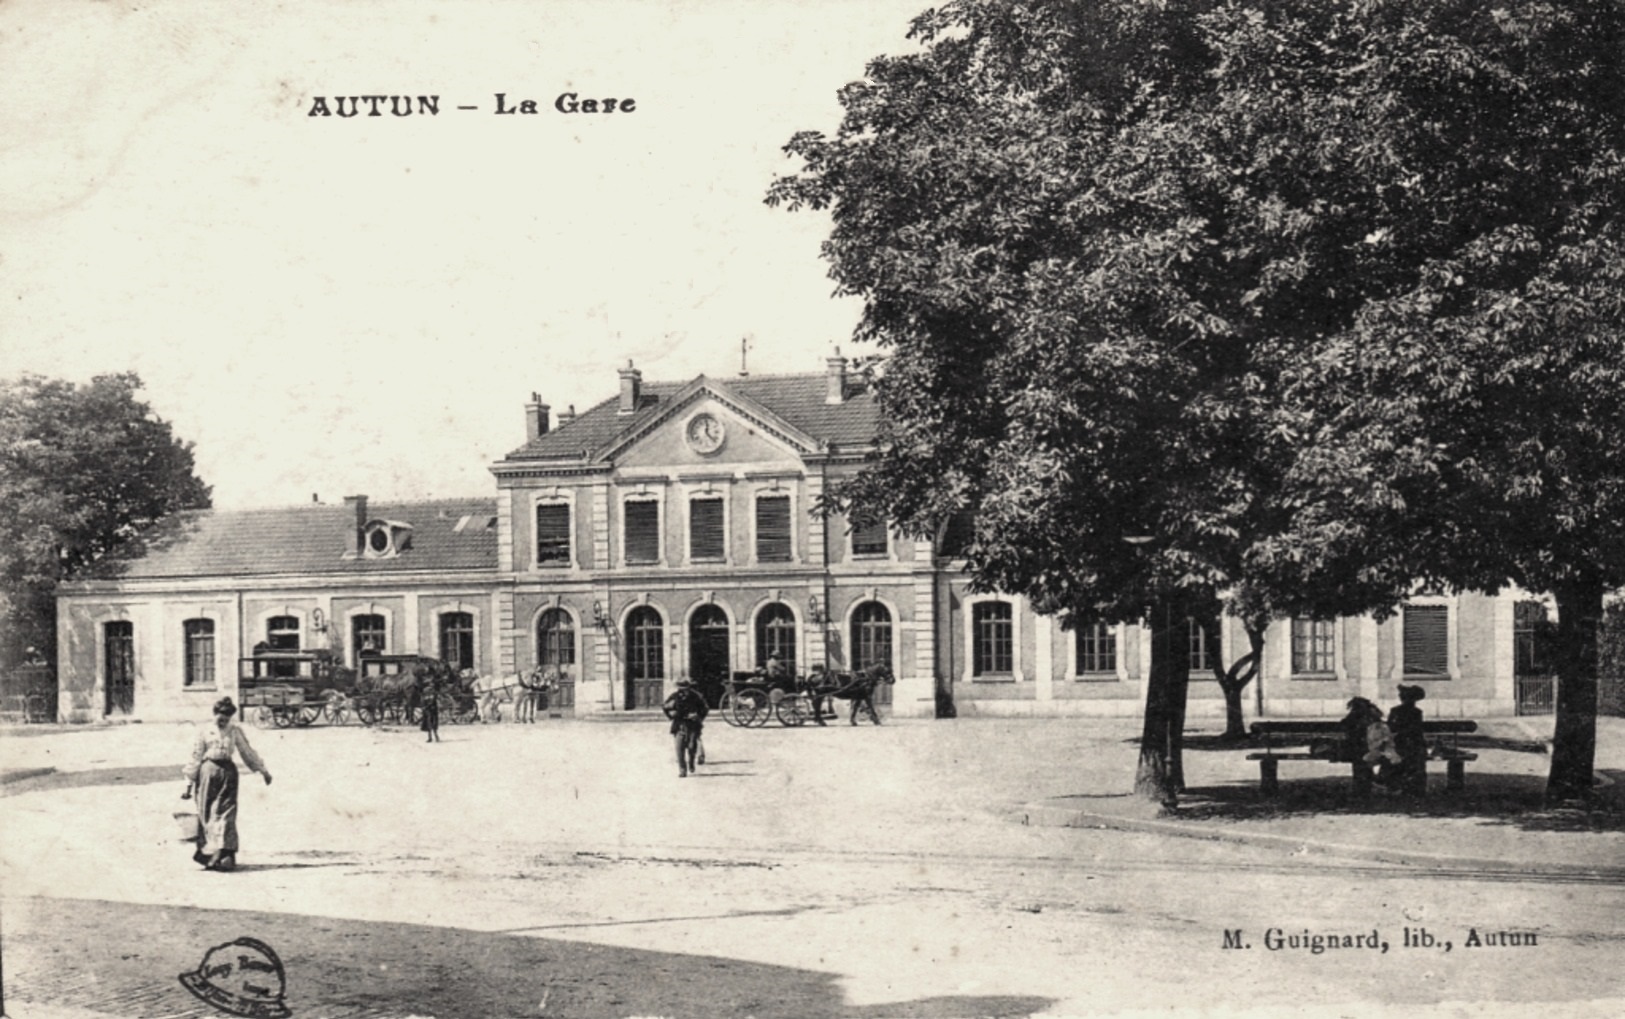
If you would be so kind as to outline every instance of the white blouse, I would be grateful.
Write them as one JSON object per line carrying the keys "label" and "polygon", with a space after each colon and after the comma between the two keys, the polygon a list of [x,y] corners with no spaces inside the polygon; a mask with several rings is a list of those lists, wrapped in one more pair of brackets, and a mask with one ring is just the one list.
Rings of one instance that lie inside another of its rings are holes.
{"label": "white blouse", "polygon": [[229,723],[224,730],[212,722],[200,727],[197,732],[190,761],[183,770],[183,775],[189,783],[195,783],[200,767],[205,760],[224,762],[232,761],[234,751],[239,752],[245,765],[252,771],[264,773],[266,769],[263,761],[250,745],[242,728],[235,723]]}

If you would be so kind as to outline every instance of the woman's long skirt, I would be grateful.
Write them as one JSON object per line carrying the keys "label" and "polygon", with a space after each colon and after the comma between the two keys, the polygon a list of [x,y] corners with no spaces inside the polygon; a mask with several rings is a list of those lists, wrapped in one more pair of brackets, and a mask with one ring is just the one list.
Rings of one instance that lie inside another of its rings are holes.
{"label": "woman's long skirt", "polygon": [[206,761],[201,764],[194,794],[200,822],[200,834],[195,858],[201,857],[203,863],[214,853],[233,854],[238,850],[237,817],[239,776],[237,767],[231,762]]}

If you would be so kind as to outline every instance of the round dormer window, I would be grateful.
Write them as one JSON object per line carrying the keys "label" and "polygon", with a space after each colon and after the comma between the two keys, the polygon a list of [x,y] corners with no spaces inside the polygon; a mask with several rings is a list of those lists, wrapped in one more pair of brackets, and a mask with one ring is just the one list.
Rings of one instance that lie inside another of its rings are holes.
{"label": "round dormer window", "polygon": [[390,545],[390,537],[387,528],[378,527],[372,530],[368,536],[368,543],[371,551],[377,554],[383,554],[389,551]]}

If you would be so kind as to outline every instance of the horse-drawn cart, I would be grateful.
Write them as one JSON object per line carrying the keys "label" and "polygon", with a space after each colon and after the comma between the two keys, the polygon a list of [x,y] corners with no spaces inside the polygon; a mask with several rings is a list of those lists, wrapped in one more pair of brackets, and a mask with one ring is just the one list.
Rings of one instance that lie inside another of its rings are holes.
{"label": "horse-drawn cart", "polygon": [[859,711],[865,711],[874,724],[879,724],[879,716],[874,706],[874,693],[878,684],[894,682],[889,670],[879,666],[855,672],[838,672],[816,667],[805,677],[767,675],[764,670],[734,673],[726,683],[717,709],[726,723],[741,727],[761,727],[774,718],[787,728],[836,717],[833,700],[846,700],[852,703],[852,723],[856,724]]}
{"label": "horse-drawn cart", "polygon": [[455,724],[477,721],[479,717],[478,701],[473,689],[473,678],[460,676],[439,659],[415,655],[363,654],[359,659],[359,674],[350,701],[357,718],[367,726],[375,723],[416,724],[421,720],[421,699],[432,689],[442,720]]}
{"label": "horse-drawn cart", "polygon": [[309,726],[322,718],[335,725],[347,721],[344,690],[353,679],[348,670],[342,667],[331,652],[318,650],[309,652],[267,651],[239,660],[238,691],[245,719],[260,727],[279,727]]}

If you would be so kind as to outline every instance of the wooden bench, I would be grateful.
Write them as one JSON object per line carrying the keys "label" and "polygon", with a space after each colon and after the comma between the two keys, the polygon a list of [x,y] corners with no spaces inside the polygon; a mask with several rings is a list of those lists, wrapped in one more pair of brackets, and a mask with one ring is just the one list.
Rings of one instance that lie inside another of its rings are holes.
{"label": "wooden bench", "polygon": [[[1249,754],[1247,760],[1257,760],[1260,765],[1260,787],[1263,795],[1272,796],[1278,793],[1278,766],[1282,760],[1299,760],[1350,765],[1355,793],[1365,795],[1371,791],[1374,768],[1362,761],[1349,761],[1341,756],[1344,729],[1341,721],[1311,720],[1256,721],[1250,728],[1253,738],[1263,740],[1263,751]],[[1476,754],[1462,751],[1457,744],[1457,736],[1477,731],[1476,722],[1468,720],[1441,720],[1423,722],[1423,734],[1428,740],[1428,761],[1445,761],[1447,765],[1447,789],[1455,792],[1465,787],[1465,763],[1478,759]],[[1449,737],[1448,745],[1439,741],[1437,737]]]}

